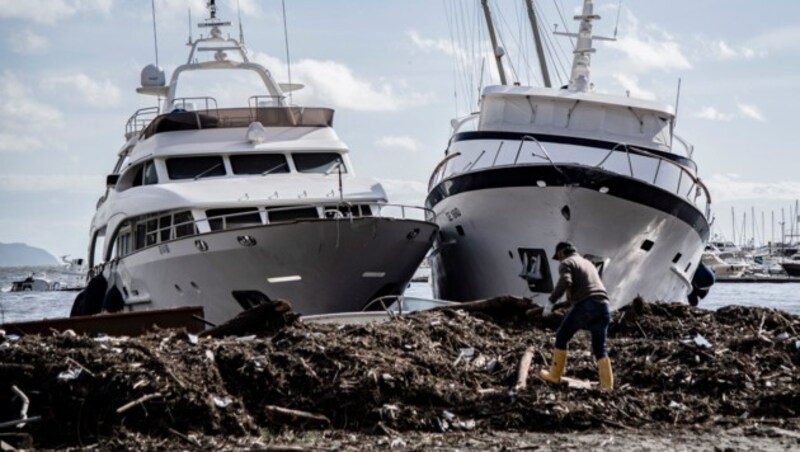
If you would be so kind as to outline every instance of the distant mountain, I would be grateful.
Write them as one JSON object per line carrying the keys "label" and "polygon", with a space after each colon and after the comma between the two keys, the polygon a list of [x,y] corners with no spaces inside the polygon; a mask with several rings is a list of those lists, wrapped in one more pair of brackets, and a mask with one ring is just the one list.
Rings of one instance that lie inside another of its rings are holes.
{"label": "distant mountain", "polygon": [[31,266],[36,266],[57,265],[60,263],[58,259],[43,249],[32,247],[22,243],[14,243],[8,244],[0,243],[0,267]]}

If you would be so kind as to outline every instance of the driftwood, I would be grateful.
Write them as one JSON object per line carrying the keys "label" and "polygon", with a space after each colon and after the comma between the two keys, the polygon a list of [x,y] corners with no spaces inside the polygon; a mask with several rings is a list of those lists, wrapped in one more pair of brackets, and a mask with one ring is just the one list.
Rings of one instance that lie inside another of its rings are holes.
{"label": "driftwood", "polygon": [[519,391],[525,389],[527,385],[527,381],[534,352],[534,347],[528,347],[525,351],[521,359],[519,364],[517,381],[514,387],[514,391]]}
{"label": "driftwood", "polygon": [[531,299],[507,295],[492,298],[467,302],[446,306],[442,306],[431,309],[431,311],[457,310],[470,311],[485,311],[508,310],[513,310],[523,312],[538,305],[533,303]]}
{"label": "driftwood", "polygon": [[296,316],[290,315],[292,308],[291,304],[285,300],[270,300],[240,313],[235,317],[215,327],[202,332],[199,336],[207,336],[219,338],[227,336],[240,336],[265,332],[276,331],[284,326],[293,322]]}
{"label": "driftwood", "polygon": [[155,392],[157,393],[152,393],[141,397],[126,404],[119,407],[116,411],[119,414],[123,413],[128,410],[138,405],[155,398],[162,397],[161,393]]}
{"label": "driftwood", "polygon": [[279,417],[287,417],[292,419],[296,419],[308,421],[319,424],[330,425],[331,423],[330,419],[323,415],[297,410],[280,407],[272,405],[268,405],[264,407],[264,409],[268,416],[273,417],[277,415]]}

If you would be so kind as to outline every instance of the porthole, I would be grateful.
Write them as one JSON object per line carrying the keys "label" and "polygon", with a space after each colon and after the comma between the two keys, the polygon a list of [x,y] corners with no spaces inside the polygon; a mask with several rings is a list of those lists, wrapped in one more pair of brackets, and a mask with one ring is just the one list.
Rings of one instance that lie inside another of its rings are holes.
{"label": "porthole", "polygon": [[640,248],[645,251],[650,251],[652,248],[654,244],[654,242],[650,240],[646,239],[642,244]]}
{"label": "porthole", "polygon": [[678,263],[682,255],[681,253],[677,253],[674,257],[672,261],[674,263]]}

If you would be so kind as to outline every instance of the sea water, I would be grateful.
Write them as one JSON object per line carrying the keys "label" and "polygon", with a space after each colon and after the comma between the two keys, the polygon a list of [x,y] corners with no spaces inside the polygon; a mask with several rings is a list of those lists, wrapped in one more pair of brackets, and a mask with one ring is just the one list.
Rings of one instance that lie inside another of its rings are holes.
{"label": "sea water", "polygon": [[[0,267],[0,323],[27,321],[68,316],[77,293],[69,291],[37,292],[8,292],[13,281],[22,280],[33,273],[38,276],[43,275],[49,279],[67,284],[70,276],[64,273],[62,267]],[[699,308],[714,309],[729,305],[758,306],[778,309],[791,313],[800,315],[800,282],[796,283],[718,283],[713,286],[708,296],[700,302]],[[433,297],[429,283],[411,283],[406,292],[407,295],[425,298]]]}

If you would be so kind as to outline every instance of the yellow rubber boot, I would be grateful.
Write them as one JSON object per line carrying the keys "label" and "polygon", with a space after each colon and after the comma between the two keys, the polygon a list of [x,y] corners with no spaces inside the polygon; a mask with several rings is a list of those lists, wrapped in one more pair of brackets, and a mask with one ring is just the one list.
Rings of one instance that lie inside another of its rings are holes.
{"label": "yellow rubber boot", "polygon": [[610,360],[607,356],[597,361],[599,377],[600,385],[602,389],[607,390],[613,390],[614,384],[614,380],[612,368]]}
{"label": "yellow rubber boot", "polygon": [[540,371],[540,377],[544,380],[553,383],[559,383],[564,370],[567,354],[566,350],[559,349],[555,348],[553,356],[553,361],[549,371],[544,369]]}

